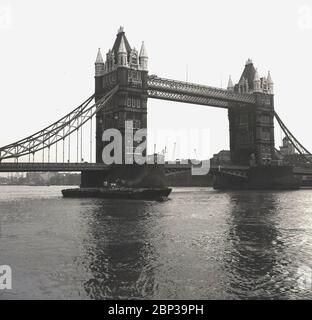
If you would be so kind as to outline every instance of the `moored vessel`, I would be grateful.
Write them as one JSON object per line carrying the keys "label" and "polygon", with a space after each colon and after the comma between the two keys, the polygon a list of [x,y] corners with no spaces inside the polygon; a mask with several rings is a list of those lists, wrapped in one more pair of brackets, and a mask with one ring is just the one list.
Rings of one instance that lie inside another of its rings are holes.
{"label": "moored vessel", "polygon": [[66,189],[62,190],[63,196],[69,198],[84,198],[88,197],[97,198],[117,199],[152,200],[161,200],[169,196],[169,195],[173,189],[165,187],[155,188],[138,188],[118,187],[114,188],[108,187],[107,188],[82,188]]}

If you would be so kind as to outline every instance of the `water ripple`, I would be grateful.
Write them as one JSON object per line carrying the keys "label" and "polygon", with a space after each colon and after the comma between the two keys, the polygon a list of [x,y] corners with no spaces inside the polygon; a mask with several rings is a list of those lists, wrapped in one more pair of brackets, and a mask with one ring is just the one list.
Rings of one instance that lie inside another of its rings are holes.
{"label": "water ripple", "polygon": [[1,292],[0,299],[55,299],[59,298],[68,299],[154,299],[158,298],[173,299],[291,299],[312,299],[311,288],[300,287],[300,267],[312,268],[312,200],[309,189],[292,192],[218,192],[208,188],[176,188],[169,201],[163,202],[105,200],[95,199],[64,199],[60,197],[60,187],[8,187],[0,186],[0,240],[1,264],[8,264],[12,266],[14,286],[11,292]]}

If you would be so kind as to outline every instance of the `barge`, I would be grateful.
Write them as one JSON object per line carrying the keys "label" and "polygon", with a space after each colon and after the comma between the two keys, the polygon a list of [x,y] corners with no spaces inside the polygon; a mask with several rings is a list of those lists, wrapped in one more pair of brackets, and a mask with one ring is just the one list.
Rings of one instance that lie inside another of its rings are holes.
{"label": "barge", "polygon": [[95,198],[118,199],[122,199],[145,200],[162,200],[167,197],[168,197],[172,190],[173,189],[165,187],[153,188],[140,188],[118,187],[114,188],[106,187],[108,188],[82,188],[66,189],[62,190],[63,197],[70,198]]}

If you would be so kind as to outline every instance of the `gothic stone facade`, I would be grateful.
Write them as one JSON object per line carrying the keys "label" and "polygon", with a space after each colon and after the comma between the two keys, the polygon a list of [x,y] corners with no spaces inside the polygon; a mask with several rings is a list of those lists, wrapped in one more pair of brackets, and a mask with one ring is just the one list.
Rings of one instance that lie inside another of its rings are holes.
{"label": "gothic stone facade", "polygon": [[267,160],[275,158],[274,129],[274,106],[273,83],[269,72],[268,77],[259,78],[258,72],[254,67],[252,62],[249,58],[246,63],[245,68],[239,81],[234,87],[230,78],[228,89],[239,93],[254,94],[256,101],[255,105],[233,105],[228,112],[230,135],[230,141],[231,159],[233,163],[246,165],[253,164],[261,165],[266,163]]}
{"label": "gothic stone facade", "polygon": [[103,142],[102,137],[104,130],[112,128],[117,129],[122,133],[123,141],[122,152],[124,161],[126,156],[133,156],[134,150],[141,142],[134,142],[132,151],[125,148],[125,121],[133,120],[133,131],[143,128],[147,129],[147,79],[148,75],[147,66],[147,56],[145,47],[143,42],[139,55],[135,48],[131,49],[122,27],[120,28],[117,35],[113,48],[107,54],[107,58],[105,64],[102,58],[100,50],[95,64],[96,73],[95,78],[95,96],[96,101],[112,89],[118,84],[119,89],[110,102],[100,111],[96,114],[96,163],[103,162],[102,157],[103,148],[110,142]]}

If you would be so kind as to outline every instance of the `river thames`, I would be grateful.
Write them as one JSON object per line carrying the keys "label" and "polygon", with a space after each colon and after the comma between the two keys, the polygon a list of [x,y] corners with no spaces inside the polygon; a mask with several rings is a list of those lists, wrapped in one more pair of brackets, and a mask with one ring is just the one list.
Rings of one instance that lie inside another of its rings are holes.
{"label": "river thames", "polygon": [[62,199],[60,187],[0,186],[0,265],[9,265],[12,270],[12,290],[0,290],[0,299],[205,299],[312,299],[311,275],[312,259],[312,190],[305,190],[277,192],[270,191],[252,192],[246,191],[222,192],[207,188],[174,188],[169,200],[164,202],[96,199]]}

